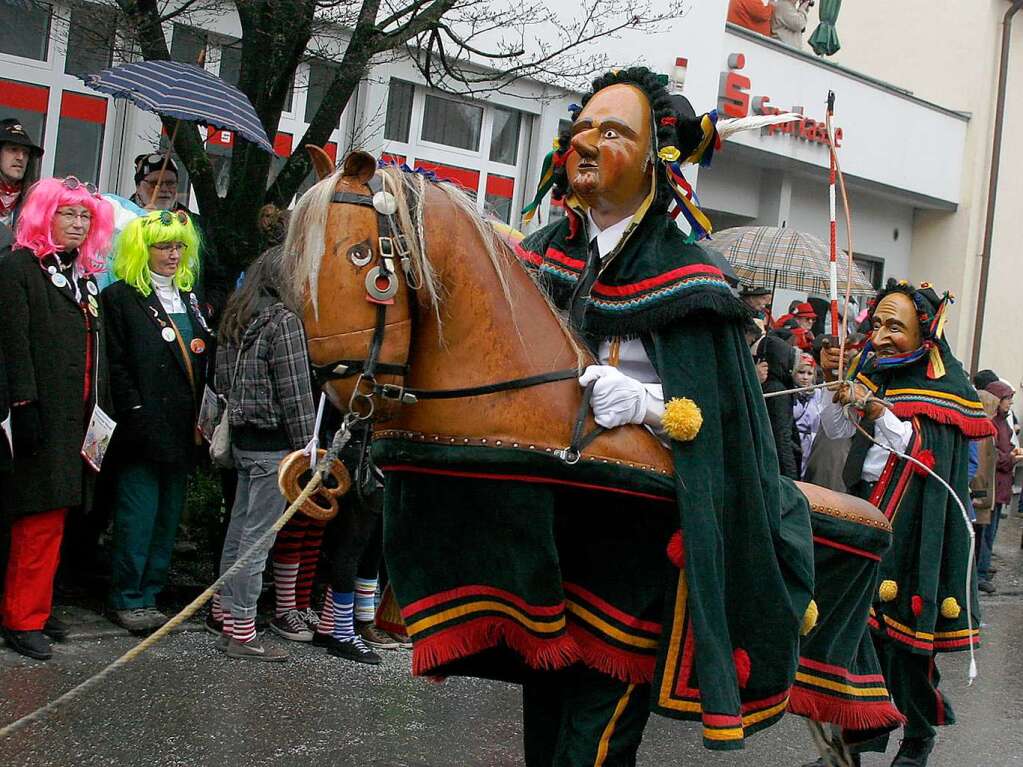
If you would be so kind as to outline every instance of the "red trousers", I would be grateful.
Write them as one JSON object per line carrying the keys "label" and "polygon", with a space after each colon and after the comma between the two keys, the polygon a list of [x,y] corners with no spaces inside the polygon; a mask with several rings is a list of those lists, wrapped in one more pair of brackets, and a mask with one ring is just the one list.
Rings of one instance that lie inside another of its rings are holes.
{"label": "red trousers", "polygon": [[54,577],[57,570],[67,508],[61,508],[41,513],[28,515],[14,520],[11,527],[10,555],[8,560],[2,609],[2,623],[5,628],[16,631],[42,630],[51,613]]}

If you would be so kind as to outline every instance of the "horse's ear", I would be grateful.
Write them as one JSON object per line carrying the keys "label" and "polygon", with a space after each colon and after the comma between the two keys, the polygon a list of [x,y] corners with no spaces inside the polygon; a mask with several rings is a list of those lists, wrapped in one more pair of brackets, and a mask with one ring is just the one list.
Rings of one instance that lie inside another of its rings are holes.
{"label": "horse's ear", "polygon": [[377,168],[377,161],[369,154],[360,150],[355,150],[346,157],[343,163],[343,176],[347,178],[353,178],[362,184],[366,184],[375,175]]}
{"label": "horse's ear", "polygon": [[331,174],[334,170],[334,165],[329,155],[321,148],[310,144],[305,147],[311,159],[318,180],[322,180]]}

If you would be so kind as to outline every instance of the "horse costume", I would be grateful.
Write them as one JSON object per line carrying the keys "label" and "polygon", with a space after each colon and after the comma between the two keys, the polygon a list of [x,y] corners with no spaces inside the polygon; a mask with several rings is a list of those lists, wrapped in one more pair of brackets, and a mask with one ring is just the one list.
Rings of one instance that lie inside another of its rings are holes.
{"label": "horse costume", "polygon": [[[903,720],[890,702],[865,628],[878,563],[890,541],[889,523],[866,502],[780,480],[762,396],[740,326],[747,313],[720,274],[664,215],[655,180],[611,266],[594,275],[579,211],[521,241],[516,257],[459,189],[395,167],[377,168],[372,158],[357,151],[299,200],[285,248],[297,289],[305,292],[310,355],[336,405],[374,422],[372,457],[385,475],[385,553],[395,595],[413,645],[413,673],[426,676],[475,675],[523,684],[527,764],[632,764],[649,711],[700,722],[707,748],[741,748],[745,737],[774,723],[788,710],[852,729],[890,730]],[[639,339],[662,384],[669,449],[648,429],[633,423],[602,431],[590,415],[592,393],[574,380],[597,359],[585,345],[614,338]],[[580,323],[567,328],[554,307],[584,294]]]}

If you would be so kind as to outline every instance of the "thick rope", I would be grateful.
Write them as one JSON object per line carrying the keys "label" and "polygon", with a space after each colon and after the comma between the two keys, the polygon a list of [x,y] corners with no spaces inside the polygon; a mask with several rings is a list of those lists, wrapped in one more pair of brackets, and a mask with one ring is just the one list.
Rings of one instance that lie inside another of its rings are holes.
{"label": "thick rope", "polygon": [[335,459],[350,436],[348,429],[343,428],[338,433],[331,448],[317,466],[313,475],[300,494],[274,523],[233,565],[191,602],[162,626],[100,671],[40,708],[0,728],[0,739],[8,737],[67,703],[79,697],[102,682],[114,672],[137,658],[194,615],[220,588],[231,577],[243,567],[260,551],[264,551],[268,543],[285,524],[297,513],[300,508],[319,488],[329,463]]}

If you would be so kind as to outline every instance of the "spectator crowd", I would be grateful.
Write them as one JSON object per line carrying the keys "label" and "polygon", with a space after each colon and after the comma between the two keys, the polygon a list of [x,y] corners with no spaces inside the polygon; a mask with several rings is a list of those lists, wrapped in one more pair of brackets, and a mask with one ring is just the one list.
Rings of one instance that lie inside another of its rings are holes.
{"label": "spectator crowd", "polygon": [[[288,454],[330,437],[339,415],[315,392],[297,296],[290,294],[281,272],[281,249],[288,213],[267,205],[259,214],[264,248],[235,286],[229,284],[198,216],[178,202],[178,168],[161,153],[135,157],[135,202],[144,212],[115,233],[112,205],[90,184],[73,177],[37,179],[41,150],[16,119],[0,120],[0,422],[0,500],[2,511],[0,622],[8,646],[39,661],[52,657],[51,642],[66,639],[68,628],[52,614],[54,585],[61,572],[98,566],[103,546],[110,577],[103,597],[112,619],[133,633],[151,632],[169,619],[158,606],[170,569],[191,475],[199,468],[220,480],[225,513],[218,550],[221,574],[258,543],[285,507],[277,482],[277,467]],[[378,665],[381,651],[411,646],[407,637],[378,628],[374,618],[386,571],[382,557],[380,478],[358,462],[358,434],[348,459],[357,487],[348,512],[326,524],[298,514],[216,593],[205,624],[228,659],[283,662],[287,644],[269,641],[257,631],[261,596],[272,579],[269,630],[279,641],[313,643],[339,659]],[[810,295],[773,319],[771,289],[748,285],[740,291],[753,316],[745,333],[764,390],[781,474],[848,493],[860,477],[843,476],[853,439],[829,432],[826,415],[832,394],[821,387],[828,351],[837,345],[825,300]],[[1012,408],[1014,387],[987,369],[973,378],[998,436],[971,442],[970,478],[981,590],[996,592],[992,551],[1000,523],[1013,499],[1013,470],[1023,458]],[[805,24],[806,2],[733,0],[729,20],[775,36]],[[843,308],[849,349],[857,350],[873,329],[863,310],[852,304]],[[211,459],[207,444],[221,425],[231,430],[230,450]]]}
{"label": "spectator crowd", "polygon": [[[286,507],[277,483],[277,466],[285,456],[310,444],[318,424],[326,441],[334,414],[319,417],[298,303],[282,286],[279,246],[286,230],[287,214],[268,205],[259,213],[264,250],[232,290],[199,217],[179,203],[177,166],[161,153],[135,157],[135,203],[143,213],[115,231],[114,206],[90,184],[73,177],[37,179],[42,150],[16,119],[0,120],[0,422],[0,500],[2,512],[0,624],[9,647],[39,661],[52,657],[51,641],[66,640],[69,628],[53,614],[54,583],[97,568],[110,571],[102,596],[112,620],[135,634],[150,632],[169,620],[158,604],[170,570],[191,476],[198,469],[219,474],[226,513],[218,547],[221,573],[262,540]],[[223,585],[205,622],[227,659],[286,661],[286,645],[267,641],[256,632],[266,573],[274,584],[269,631],[283,642],[309,642],[346,661],[380,664],[380,651],[411,646],[407,637],[377,629],[375,619],[382,563],[380,486],[376,476],[363,477],[354,510],[326,524],[298,514]],[[206,443],[221,420],[230,430],[229,448],[212,462]]]}

